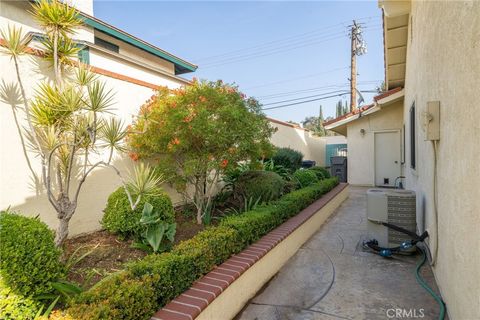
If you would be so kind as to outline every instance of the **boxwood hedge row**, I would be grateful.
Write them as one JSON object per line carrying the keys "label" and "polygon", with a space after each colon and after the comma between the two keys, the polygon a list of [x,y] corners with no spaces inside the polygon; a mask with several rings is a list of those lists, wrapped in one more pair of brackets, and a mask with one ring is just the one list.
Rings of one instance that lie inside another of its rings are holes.
{"label": "boxwood hedge row", "polygon": [[125,270],[108,277],[74,299],[67,310],[55,313],[54,319],[149,319],[151,315],[175,297],[190,287],[194,281],[211,270],[234,254],[239,252],[247,246],[254,242],[287,219],[295,215],[338,184],[337,178],[331,178],[290,193],[275,201],[239,215],[230,216],[222,220],[218,226],[211,227],[199,233],[194,237],[179,244],[170,252],[156,255],[152,254],[139,261],[128,264]]}

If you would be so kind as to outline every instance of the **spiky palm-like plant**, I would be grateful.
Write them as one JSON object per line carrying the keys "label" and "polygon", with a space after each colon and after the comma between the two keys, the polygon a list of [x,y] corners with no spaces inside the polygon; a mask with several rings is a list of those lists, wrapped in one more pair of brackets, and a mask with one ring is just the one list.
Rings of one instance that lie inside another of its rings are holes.
{"label": "spiky palm-like plant", "polygon": [[61,84],[61,62],[66,62],[59,59],[64,57],[59,52],[75,54],[70,36],[75,33],[75,28],[80,26],[82,22],[76,9],[58,0],[41,0],[33,4],[33,9],[31,13],[40,26],[45,31],[46,37],[45,42],[47,55],[52,62],[53,60],[53,66],[55,77],[57,84]]}
{"label": "spiky palm-like plant", "polygon": [[[2,52],[9,55],[14,61],[17,75],[17,84],[1,84],[0,89],[0,98],[7,99],[18,85],[21,97],[9,100],[16,119],[18,110],[17,102],[23,100],[25,117],[28,123],[26,132],[17,124],[29,168],[34,172],[25,144],[29,140],[31,150],[41,158],[41,183],[50,203],[56,211],[59,224],[56,233],[56,243],[59,247],[68,236],[69,222],[76,210],[80,193],[88,176],[98,167],[112,168],[121,179],[133,210],[139,202],[142,195],[153,192],[152,185],[160,184],[161,180],[150,167],[142,165],[135,169],[130,181],[124,180],[120,172],[112,163],[114,152],[125,152],[123,141],[126,131],[121,121],[108,115],[114,101],[114,94],[89,69],[73,60],[72,55],[76,53],[76,47],[70,36],[81,23],[76,10],[57,0],[41,0],[33,5],[33,15],[47,35],[43,41],[44,59],[53,63],[55,82],[44,82],[39,85],[31,99],[26,96],[19,67],[19,57],[27,52],[30,39],[22,36],[21,29],[13,28],[1,32],[3,43]],[[63,77],[66,71],[75,71],[68,77]]]}

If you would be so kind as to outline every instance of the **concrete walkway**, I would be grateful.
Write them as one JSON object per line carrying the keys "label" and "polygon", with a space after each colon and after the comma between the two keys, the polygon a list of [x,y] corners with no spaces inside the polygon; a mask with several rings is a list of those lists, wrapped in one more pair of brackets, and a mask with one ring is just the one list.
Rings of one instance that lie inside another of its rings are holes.
{"label": "concrete walkway", "polygon": [[[387,259],[363,250],[362,241],[367,238],[366,199],[366,188],[350,187],[350,196],[312,238],[299,250],[267,285],[246,307],[236,318],[241,320],[254,319],[262,320],[307,319],[317,320],[344,319],[412,319],[416,318],[437,319],[439,308],[434,299],[416,282],[414,272],[416,263],[421,256],[406,257],[404,256]],[[424,268],[423,275],[427,282],[436,289],[432,272],[428,267]],[[405,309],[410,315],[406,314],[402,317],[395,317],[395,308]]]}

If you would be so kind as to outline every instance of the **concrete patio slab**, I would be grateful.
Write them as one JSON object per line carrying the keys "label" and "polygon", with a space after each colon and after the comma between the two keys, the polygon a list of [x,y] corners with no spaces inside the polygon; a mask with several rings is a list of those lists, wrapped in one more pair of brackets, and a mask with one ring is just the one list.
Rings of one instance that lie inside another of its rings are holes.
{"label": "concrete patio slab", "polygon": [[[350,196],[338,209],[336,213],[323,226],[289,261],[269,283],[236,318],[241,320],[254,319],[264,320],[297,319],[387,319],[395,312],[387,310],[400,308],[410,312],[411,318],[437,319],[439,308],[434,299],[416,282],[414,272],[419,256],[403,256],[387,259],[363,250],[362,243],[367,237],[366,200],[366,188],[351,187]],[[422,274],[428,283],[438,292],[432,273],[429,267],[424,267]]]}

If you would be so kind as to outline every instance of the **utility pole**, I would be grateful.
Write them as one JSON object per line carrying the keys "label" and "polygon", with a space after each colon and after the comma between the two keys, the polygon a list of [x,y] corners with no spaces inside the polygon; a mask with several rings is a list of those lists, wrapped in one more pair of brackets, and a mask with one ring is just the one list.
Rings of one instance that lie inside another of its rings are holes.
{"label": "utility pole", "polygon": [[362,36],[362,28],[360,24],[353,20],[353,24],[349,26],[350,30],[351,46],[351,67],[350,88],[350,112],[356,111],[357,105],[357,93],[356,84],[357,74],[356,57],[362,55],[366,53],[366,44]]}

